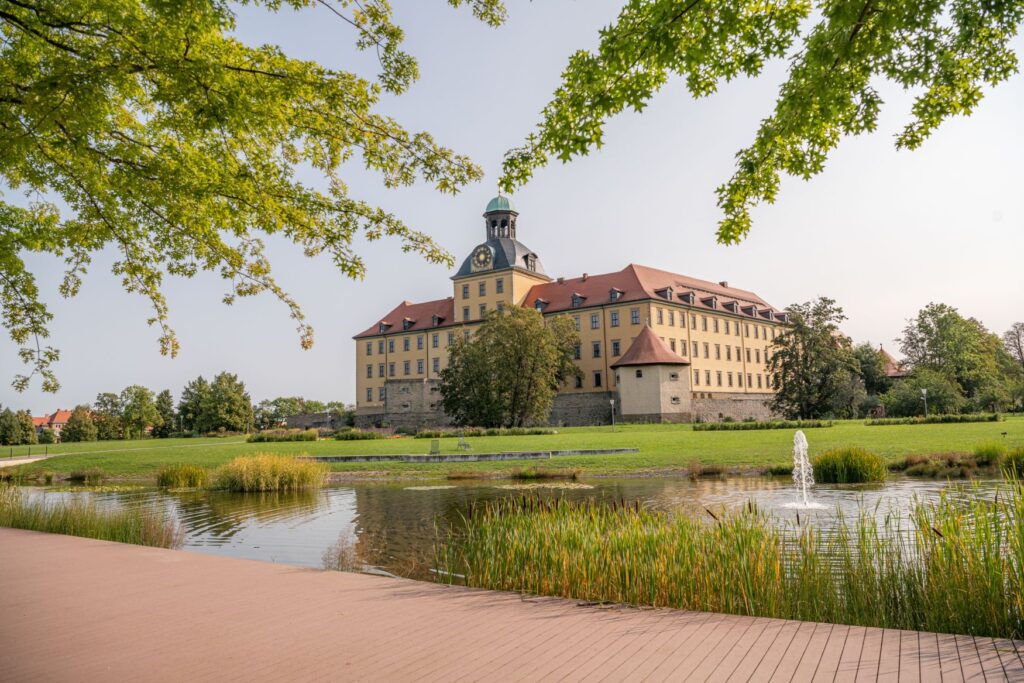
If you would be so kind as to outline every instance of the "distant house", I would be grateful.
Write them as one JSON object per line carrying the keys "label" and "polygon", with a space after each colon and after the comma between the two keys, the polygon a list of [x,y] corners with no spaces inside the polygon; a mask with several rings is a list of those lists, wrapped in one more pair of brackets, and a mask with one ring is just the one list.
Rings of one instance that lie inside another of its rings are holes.
{"label": "distant house", "polygon": [[62,430],[69,420],[73,412],[69,410],[58,409],[57,411],[50,415],[32,418],[37,435],[41,433],[43,429],[49,429],[53,431],[55,436],[59,437]]}
{"label": "distant house", "polygon": [[879,352],[883,359],[884,366],[883,369],[886,376],[891,379],[896,380],[905,378],[909,376],[910,372],[904,368],[903,364],[899,362],[880,345]]}

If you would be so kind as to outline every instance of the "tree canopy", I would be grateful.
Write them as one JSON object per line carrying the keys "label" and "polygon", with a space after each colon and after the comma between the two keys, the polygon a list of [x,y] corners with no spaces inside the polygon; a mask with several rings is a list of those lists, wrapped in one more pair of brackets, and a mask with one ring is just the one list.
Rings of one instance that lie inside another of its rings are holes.
{"label": "tree canopy", "polygon": [[845,136],[874,131],[883,103],[876,86],[882,78],[916,94],[909,120],[896,139],[896,147],[916,149],[948,118],[971,113],[983,97],[983,88],[1000,83],[1017,72],[1018,60],[1010,45],[1024,17],[1024,3],[981,0],[819,0],[626,0],[615,22],[601,30],[597,50],[574,52],[535,132],[506,156],[501,184],[508,191],[524,183],[553,157],[564,162],[601,146],[607,120],[627,109],[640,112],[673,75],[682,77],[694,98],[707,97],[723,83],[741,76],[758,76],[769,60],[790,57],[789,72],[779,91],[774,110],[763,118],[751,144],[737,153],[735,173],[718,188],[718,205],[723,214],[718,227],[719,243],[740,242],[751,229],[751,209],[759,203],[775,201],[782,173],[806,179],[822,172],[828,155]]}
{"label": "tree canopy", "polygon": [[532,308],[511,307],[501,311],[492,311],[469,338],[458,338],[450,351],[448,366],[442,370],[440,390],[444,411],[456,424],[486,427],[526,426],[546,420],[556,393],[566,379],[580,372],[573,360],[574,349],[579,340],[574,324],[568,317],[559,316],[546,319]]}
{"label": "tree canopy", "polygon": [[[0,201],[0,316],[28,369],[13,380],[20,391],[38,374],[46,391],[60,387],[53,367],[60,353],[47,343],[52,316],[24,259],[24,253],[51,254],[67,263],[59,294],[74,297],[95,252],[110,246],[120,254],[113,269],[127,291],[146,297],[153,311],[148,323],[158,326],[160,351],[175,356],[179,347],[162,287],[166,276],[192,277],[202,270],[217,272],[228,282],[224,302],[269,291],[288,307],[304,348],[313,344],[313,333],[299,306],[276,282],[264,252],[263,236],[281,235],[302,247],[307,255],[328,254],[343,275],[360,278],[366,267],[353,248],[353,240],[389,237],[431,261],[451,263],[451,258],[427,235],[409,228],[399,217],[350,195],[340,171],[343,163],[357,157],[389,187],[408,185],[421,178],[442,192],[454,192],[483,174],[468,158],[439,144],[427,132],[412,132],[378,110],[382,93],[401,94],[419,77],[416,60],[400,48],[405,34],[393,21],[388,3],[350,0],[248,0],[268,11],[288,9],[324,12],[353,30],[357,48],[377,52],[380,72],[374,79],[290,57],[274,45],[249,46],[235,37],[233,3],[198,0],[187,5],[139,0],[6,0],[0,4],[0,184],[24,193],[24,202]],[[505,19],[501,0],[447,0],[453,6],[467,5],[481,20],[496,26]],[[300,182],[295,174],[300,165],[320,174],[322,190]]]}

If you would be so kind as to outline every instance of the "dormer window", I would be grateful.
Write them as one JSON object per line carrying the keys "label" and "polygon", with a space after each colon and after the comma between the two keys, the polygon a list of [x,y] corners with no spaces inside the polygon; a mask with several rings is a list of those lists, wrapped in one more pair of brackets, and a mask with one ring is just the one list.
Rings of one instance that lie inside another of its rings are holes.
{"label": "dormer window", "polygon": [[611,288],[609,292],[609,297],[610,301],[614,302],[619,300],[623,293],[623,291],[617,288]]}
{"label": "dormer window", "polygon": [[406,317],[403,321],[403,330],[407,330],[414,326],[416,321]]}
{"label": "dormer window", "polygon": [[445,318],[436,314],[432,316],[432,327],[438,327],[445,319]]}
{"label": "dormer window", "polygon": [[668,287],[655,290],[655,294],[662,298],[667,300],[671,300],[673,296],[673,291],[671,287]]}
{"label": "dormer window", "polygon": [[775,315],[774,311],[770,309],[762,313],[762,316],[766,318],[766,319],[770,321],[774,321],[775,319]]}
{"label": "dormer window", "polygon": [[730,301],[725,305],[728,310],[733,313],[738,313],[740,308],[738,302],[734,301]]}
{"label": "dormer window", "polygon": [[529,254],[524,257],[526,269],[530,271],[536,271],[536,254]]}
{"label": "dormer window", "polygon": [[710,297],[706,297],[701,299],[701,303],[710,308],[714,309],[718,309],[718,300],[716,296],[712,296]]}
{"label": "dormer window", "polygon": [[686,303],[692,305],[695,303],[695,295],[692,291],[690,292],[686,292],[680,295],[679,294],[679,298]]}
{"label": "dormer window", "polygon": [[548,304],[549,302],[545,300],[539,298],[535,300],[534,305],[535,309],[539,312],[543,312]]}
{"label": "dormer window", "polygon": [[383,321],[379,324],[379,333],[383,334],[384,333],[386,332],[391,328],[391,324]]}
{"label": "dormer window", "polygon": [[572,295],[570,304],[571,308],[579,308],[583,303],[586,297],[584,297],[577,293],[573,293]]}

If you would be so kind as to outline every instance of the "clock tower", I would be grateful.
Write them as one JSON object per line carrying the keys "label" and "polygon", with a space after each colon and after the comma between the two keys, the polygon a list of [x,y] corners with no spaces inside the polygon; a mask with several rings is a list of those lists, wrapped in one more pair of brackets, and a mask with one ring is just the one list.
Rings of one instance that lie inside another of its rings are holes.
{"label": "clock tower", "polygon": [[549,281],[536,254],[517,239],[517,220],[519,215],[510,199],[499,195],[489,201],[483,214],[486,241],[474,247],[453,278],[455,282],[455,311],[457,320],[469,322],[482,319],[487,311],[507,305],[521,305],[526,293],[531,286]]}

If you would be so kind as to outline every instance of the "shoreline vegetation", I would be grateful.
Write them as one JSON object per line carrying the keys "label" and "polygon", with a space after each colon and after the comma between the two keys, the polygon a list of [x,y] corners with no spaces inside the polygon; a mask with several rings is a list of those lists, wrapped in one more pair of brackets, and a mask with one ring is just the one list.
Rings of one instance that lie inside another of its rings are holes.
{"label": "shoreline vegetation", "polygon": [[[690,475],[693,463],[699,463],[705,471],[726,474],[777,474],[792,468],[792,433],[791,429],[695,431],[693,425],[633,424],[626,425],[557,429],[557,433],[463,437],[470,450],[460,450],[458,436],[438,438],[442,454],[524,450],[561,450],[638,447],[640,453],[628,454],[559,456],[543,463],[545,467],[573,469],[585,477]],[[354,441],[323,439],[316,441],[249,442],[240,439],[199,438],[57,444],[49,447],[52,458],[0,469],[0,478],[25,482],[65,481],[75,472],[101,472],[105,481],[154,481],[163,467],[188,464],[213,470],[235,458],[263,453],[287,456],[381,454],[426,454],[432,446],[429,439],[404,436]],[[919,459],[969,459],[977,445],[998,442],[1010,450],[1024,447],[1024,416],[1008,416],[1001,422],[895,425],[882,429],[869,428],[862,420],[833,422],[833,426],[808,433],[812,458],[835,448],[858,447],[880,456],[890,470],[909,470]],[[365,479],[444,479],[454,472],[477,472],[480,478],[506,478],[529,463],[510,461],[466,463],[330,462],[330,480]],[[0,455],[24,456],[22,447],[0,451]]]}
{"label": "shoreline vegetation", "polygon": [[937,503],[916,502],[907,517],[886,513],[880,527],[873,513],[864,510],[856,519],[840,520],[838,532],[826,534],[805,523],[779,521],[750,504],[739,511],[701,517],[651,511],[639,506],[520,497],[493,501],[470,510],[464,528],[450,531],[434,548],[439,580],[481,588],[592,601],[911,630],[1013,638],[1024,636],[1024,493],[1015,478],[1002,486],[993,501],[974,497],[969,501],[944,494]]}

